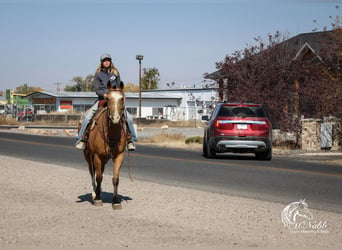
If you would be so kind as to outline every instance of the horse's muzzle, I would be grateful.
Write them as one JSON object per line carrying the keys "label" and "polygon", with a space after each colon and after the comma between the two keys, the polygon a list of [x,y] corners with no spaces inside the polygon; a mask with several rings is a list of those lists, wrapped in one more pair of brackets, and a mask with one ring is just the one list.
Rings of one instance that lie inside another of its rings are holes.
{"label": "horse's muzzle", "polygon": [[117,114],[113,114],[115,115],[110,115],[110,120],[111,120],[113,124],[118,124],[120,122],[121,116],[122,115]]}

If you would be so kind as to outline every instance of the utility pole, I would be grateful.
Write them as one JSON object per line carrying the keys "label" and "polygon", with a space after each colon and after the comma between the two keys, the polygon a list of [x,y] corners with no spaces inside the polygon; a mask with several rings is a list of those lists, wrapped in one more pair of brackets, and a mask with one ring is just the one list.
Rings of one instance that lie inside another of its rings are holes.
{"label": "utility pole", "polygon": [[141,62],[143,59],[143,55],[136,55],[136,60],[140,61],[139,62],[139,111],[138,124],[140,123],[141,117]]}

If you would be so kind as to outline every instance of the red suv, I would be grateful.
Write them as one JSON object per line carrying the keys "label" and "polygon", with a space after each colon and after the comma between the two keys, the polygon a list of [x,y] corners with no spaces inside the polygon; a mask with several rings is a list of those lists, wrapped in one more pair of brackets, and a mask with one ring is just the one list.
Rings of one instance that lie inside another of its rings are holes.
{"label": "red suv", "polygon": [[241,103],[219,103],[213,112],[204,130],[203,147],[203,155],[208,158],[212,158],[216,156],[216,153],[232,152],[235,153],[255,153],[257,159],[264,160],[272,160],[272,126],[263,107],[259,104]]}

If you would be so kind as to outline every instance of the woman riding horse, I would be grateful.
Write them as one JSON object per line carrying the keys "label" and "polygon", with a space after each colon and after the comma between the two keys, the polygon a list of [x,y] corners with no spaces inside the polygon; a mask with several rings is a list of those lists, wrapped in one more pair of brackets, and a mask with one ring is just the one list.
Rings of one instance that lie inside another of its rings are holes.
{"label": "woman riding horse", "polygon": [[[98,104],[100,100],[107,99],[107,94],[108,90],[107,85],[109,81],[112,85],[112,87],[119,87],[121,83],[119,72],[112,62],[111,56],[108,54],[103,54],[100,59],[100,64],[96,71],[95,76],[95,84],[96,94],[98,95],[98,99],[95,103],[85,114],[80,131],[79,131],[76,144],[76,148],[80,149],[84,149],[86,144],[86,138],[84,137],[85,133],[90,121],[91,121],[98,109]],[[127,147],[129,151],[135,151],[135,146],[133,141],[137,142],[137,138],[134,127],[132,119],[129,113],[125,109],[125,115],[128,128],[129,132]]]}
{"label": "woman riding horse", "polygon": [[124,156],[127,138],[127,128],[124,115],[124,105],[125,99],[124,94],[121,88],[112,88],[109,81],[109,91],[106,95],[107,101],[106,107],[102,107],[94,117],[95,122],[90,131],[86,146],[84,150],[84,154],[85,158],[88,163],[89,170],[92,182],[92,200],[95,205],[102,205],[101,192],[101,186],[105,165],[111,157],[113,161],[113,176],[112,180],[114,188],[113,197],[113,209],[120,209],[121,207],[120,201],[118,197],[119,173],[124,160]]}

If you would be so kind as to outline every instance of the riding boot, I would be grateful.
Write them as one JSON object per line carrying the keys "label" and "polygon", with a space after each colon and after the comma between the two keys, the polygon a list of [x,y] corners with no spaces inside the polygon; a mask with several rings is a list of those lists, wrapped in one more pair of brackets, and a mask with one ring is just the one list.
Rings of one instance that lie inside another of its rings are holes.
{"label": "riding boot", "polygon": [[132,139],[132,137],[129,131],[128,130],[127,137],[127,147],[128,151],[135,151],[136,148],[134,143]]}
{"label": "riding boot", "polygon": [[130,132],[129,127],[126,120],[125,122],[127,134],[127,150],[130,151],[135,151],[136,148],[132,138],[131,131]]}
{"label": "riding boot", "polygon": [[76,149],[77,148],[82,150],[85,149],[87,143],[90,130],[91,122],[87,125],[87,126],[85,130],[84,134],[81,139],[76,145]]}

